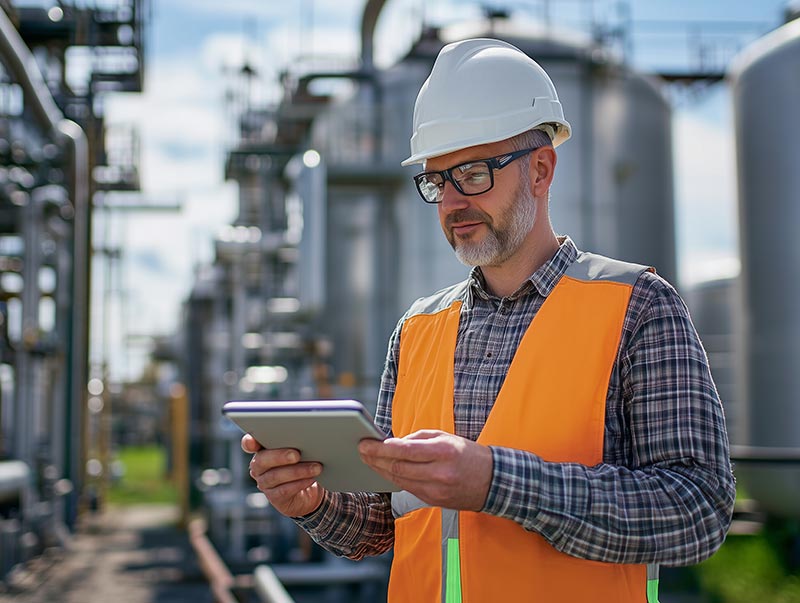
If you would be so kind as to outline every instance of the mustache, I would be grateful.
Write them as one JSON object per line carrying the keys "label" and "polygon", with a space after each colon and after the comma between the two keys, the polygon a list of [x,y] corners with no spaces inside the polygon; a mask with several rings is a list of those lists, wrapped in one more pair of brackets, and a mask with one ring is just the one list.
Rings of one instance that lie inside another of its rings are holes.
{"label": "mustache", "polygon": [[489,215],[475,208],[465,208],[467,209],[457,210],[448,215],[445,219],[445,226],[451,229],[454,223],[470,222],[477,221],[484,222],[491,226],[492,220]]}

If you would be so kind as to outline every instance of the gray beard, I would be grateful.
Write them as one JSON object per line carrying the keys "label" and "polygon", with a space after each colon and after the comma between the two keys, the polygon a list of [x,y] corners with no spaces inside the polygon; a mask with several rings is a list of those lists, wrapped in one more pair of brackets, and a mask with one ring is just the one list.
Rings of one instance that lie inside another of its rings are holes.
{"label": "gray beard", "polygon": [[536,204],[527,182],[523,179],[517,192],[515,202],[509,207],[507,211],[499,216],[497,221],[504,226],[498,227],[492,224],[484,223],[489,232],[483,241],[476,243],[456,239],[450,234],[448,238],[458,260],[468,266],[499,266],[507,260],[518,250],[535,223],[536,219]]}

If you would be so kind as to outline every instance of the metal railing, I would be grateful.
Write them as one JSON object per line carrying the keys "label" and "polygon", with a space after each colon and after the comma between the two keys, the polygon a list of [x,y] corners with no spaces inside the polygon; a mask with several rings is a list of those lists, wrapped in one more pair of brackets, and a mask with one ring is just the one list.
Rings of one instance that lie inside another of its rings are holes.
{"label": "metal railing", "polygon": [[234,594],[235,581],[233,576],[207,536],[205,522],[201,520],[193,520],[189,526],[189,532],[190,542],[197,556],[199,564],[209,583],[213,598],[215,603],[238,603],[238,599]]}
{"label": "metal railing", "polygon": [[732,460],[736,462],[753,463],[771,463],[796,464],[800,465],[800,447],[772,447],[741,445],[731,445],[730,450],[730,456]]}
{"label": "metal railing", "polygon": [[260,565],[255,568],[254,575],[254,585],[256,593],[262,603],[294,603],[294,599],[287,592],[275,573],[272,568],[266,565]]}

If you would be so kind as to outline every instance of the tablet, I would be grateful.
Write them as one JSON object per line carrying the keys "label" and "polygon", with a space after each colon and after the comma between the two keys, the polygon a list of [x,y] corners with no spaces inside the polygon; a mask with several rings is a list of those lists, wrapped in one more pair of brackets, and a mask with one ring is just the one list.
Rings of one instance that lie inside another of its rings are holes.
{"label": "tablet", "polygon": [[267,448],[293,448],[300,451],[302,461],[317,461],[323,465],[322,473],[316,478],[322,486],[331,491],[355,492],[359,491],[380,492],[399,491],[399,487],[376,473],[361,460],[357,448],[359,441],[365,438],[385,439],[362,404],[352,400],[324,400],[320,401],[230,401],[223,406],[222,413]]}

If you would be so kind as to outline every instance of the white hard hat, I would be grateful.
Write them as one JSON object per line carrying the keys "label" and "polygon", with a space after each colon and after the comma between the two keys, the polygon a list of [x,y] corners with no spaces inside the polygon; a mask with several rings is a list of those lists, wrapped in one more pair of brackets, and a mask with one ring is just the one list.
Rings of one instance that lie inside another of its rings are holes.
{"label": "white hard hat", "polygon": [[411,156],[402,162],[403,166],[420,163],[427,159],[469,147],[503,140],[534,128],[548,131],[555,147],[570,138],[570,125],[564,118],[555,87],[547,74],[536,62],[514,46],[500,40],[479,38],[451,43],[442,48],[426,81],[421,88],[414,108]]}

